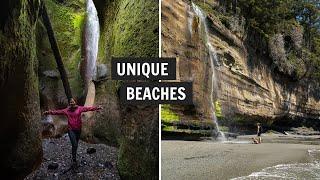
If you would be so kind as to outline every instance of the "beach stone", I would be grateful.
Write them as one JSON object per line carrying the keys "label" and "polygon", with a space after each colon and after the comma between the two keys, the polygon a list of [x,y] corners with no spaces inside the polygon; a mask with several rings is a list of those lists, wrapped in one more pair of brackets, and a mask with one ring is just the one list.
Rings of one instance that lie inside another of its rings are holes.
{"label": "beach stone", "polygon": [[59,72],[56,70],[46,70],[48,71],[44,71],[43,73],[46,77],[53,78],[59,78],[60,76]]}
{"label": "beach stone", "polygon": [[104,164],[104,168],[105,167],[109,169],[112,169],[113,167],[112,163],[108,161],[107,160]]}
{"label": "beach stone", "polygon": [[48,170],[54,170],[58,168],[59,166],[59,164],[54,162],[50,163],[48,166]]}
{"label": "beach stone", "polygon": [[92,154],[96,152],[96,149],[92,147],[91,147],[87,149],[87,153],[90,154]]}
{"label": "beach stone", "polygon": [[84,174],[82,173],[77,173],[77,178],[79,178],[83,179],[84,178]]}

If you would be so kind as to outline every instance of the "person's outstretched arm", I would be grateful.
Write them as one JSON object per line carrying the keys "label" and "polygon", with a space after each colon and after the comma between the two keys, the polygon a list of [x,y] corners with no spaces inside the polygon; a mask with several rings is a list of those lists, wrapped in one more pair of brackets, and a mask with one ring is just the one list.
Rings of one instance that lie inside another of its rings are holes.
{"label": "person's outstretched arm", "polygon": [[96,106],[88,107],[82,106],[81,108],[81,112],[96,111],[103,109],[101,106],[97,106],[96,108]]}
{"label": "person's outstretched arm", "polygon": [[65,115],[65,109],[60,109],[62,110],[49,110],[44,112],[43,114],[46,115]]}

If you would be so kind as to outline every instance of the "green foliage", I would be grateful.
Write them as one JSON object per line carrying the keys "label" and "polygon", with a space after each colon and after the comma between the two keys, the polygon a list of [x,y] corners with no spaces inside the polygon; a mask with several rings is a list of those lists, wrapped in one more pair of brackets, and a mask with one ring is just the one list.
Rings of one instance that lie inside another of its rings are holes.
{"label": "green foliage", "polygon": [[165,122],[176,122],[180,120],[180,119],[179,115],[175,113],[175,112],[170,109],[171,107],[170,105],[164,104],[166,105],[162,105],[161,110],[161,120]]}
{"label": "green foliage", "polygon": [[195,4],[198,6],[204,11],[208,13],[210,12],[211,13],[215,10],[213,6],[211,6],[211,4],[209,2],[200,0],[201,1],[195,1]]}
{"label": "green foliage", "polygon": [[295,4],[293,0],[285,0],[287,1],[279,0],[239,0],[239,5],[241,9],[242,14],[247,18],[248,25],[253,28],[260,30],[266,34],[270,35],[276,33],[279,29],[276,28],[279,23],[295,18],[293,9]]}
{"label": "green foliage", "polygon": [[303,26],[303,47],[306,55],[308,56],[301,56],[301,49],[286,49],[286,63],[288,63],[288,67],[294,67],[293,71],[296,77],[299,78],[305,73],[305,67],[310,70],[309,75],[312,78],[319,78],[318,66],[320,63],[320,59],[315,57],[319,57],[320,43],[319,44],[320,24],[320,5],[318,1],[314,0],[302,0],[300,1],[290,0],[239,0],[239,4],[242,14],[247,18],[247,26],[254,29],[266,38],[271,37],[275,34],[279,33],[285,35],[295,26],[296,27]]}
{"label": "green foliage", "polygon": [[226,12],[225,14],[219,12],[218,8],[217,7],[212,5],[211,2],[207,1],[203,1],[199,0],[200,1],[195,1],[195,2],[204,12],[209,13],[217,17],[220,21],[225,27],[230,28],[230,16],[233,15]]}

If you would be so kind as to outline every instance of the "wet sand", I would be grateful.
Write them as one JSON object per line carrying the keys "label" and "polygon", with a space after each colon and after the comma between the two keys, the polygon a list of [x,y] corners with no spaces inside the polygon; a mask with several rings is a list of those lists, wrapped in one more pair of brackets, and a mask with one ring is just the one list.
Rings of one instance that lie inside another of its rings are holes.
{"label": "wet sand", "polygon": [[161,175],[163,180],[172,179],[219,179],[219,180],[232,178],[249,175],[253,172],[259,171],[264,168],[274,166],[279,164],[300,163],[311,162],[310,157],[308,154],[308,149],[320,149],[320,145],[292,144],[274,143],[252,144],[245,144],[249,141],[241,141],[238,143],[223,143],[208,141],[171,141],[162,141],[162,168]]}

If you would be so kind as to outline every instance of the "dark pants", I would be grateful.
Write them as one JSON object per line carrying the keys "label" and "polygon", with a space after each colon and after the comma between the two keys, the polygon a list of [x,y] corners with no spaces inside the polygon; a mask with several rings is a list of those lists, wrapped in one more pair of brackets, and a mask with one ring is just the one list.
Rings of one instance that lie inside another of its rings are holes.
{"label": "dark pants", "polygon": [[72,158],[73,162],[76,162],[76,157],[78,145],[79,137],[80,139],[81,130],[69,130],[68,133],[72,146]]}

